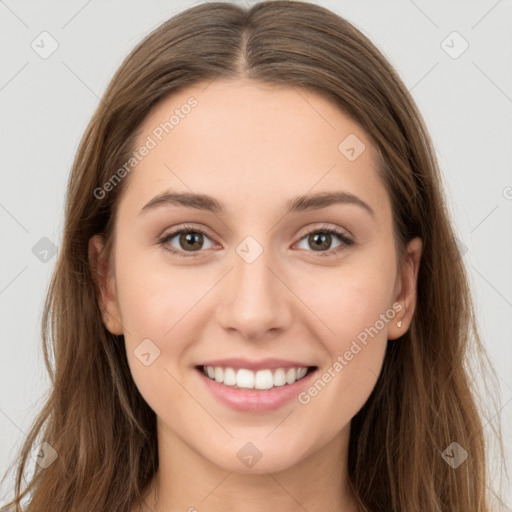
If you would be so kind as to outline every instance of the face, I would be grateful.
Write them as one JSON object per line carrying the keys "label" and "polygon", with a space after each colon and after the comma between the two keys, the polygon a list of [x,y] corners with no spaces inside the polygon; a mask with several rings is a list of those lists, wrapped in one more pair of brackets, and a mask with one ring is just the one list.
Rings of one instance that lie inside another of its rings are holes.
{"label": "face", "polygon": [[[106,327],[115,334],[124,334],[130,369],[139,391],[158,417],[159,434],[170,444],[185,444],[203,459],[230,471],[249,472],[277,471],[294,465],[348,434],[350,422],[369,397],[380,372],[388,339],[398,338],[407,330],[414,309],[416,277],[421,243],[415,239],[408,247],[408,260],[402,269],[397,268],[390,199],[377,172],[377,153],[367,135],[327,99],[303,89],[279,88],[248,81],[220,81],[195,85],[163,101],[145,120],[136,148],[149,148],[128,175],[118,208],[113,253],[105,264],[104,294],[100,297]],[[207,378],[197,366],[223,359],[234,359],[220,364],[214,379],[228,378],[227,384]],[[164,194],[202,194],[215,199],[184,204]],[[336,192],[343,201],[308,202],[297,197]],[[290,367],[308,367],[308,373],[293,384],[283,384],[283,378],[294,379]],[[91,253],[98,261],[102,242],[95,236],[90,242]],[[273,385],[270,389],[247,389],[254,377],[260,388]],[[251,363],[261,363],[256,372],[238,371],[251,368]],[[247,464],[247,455],[256,458],[257,463]]]}

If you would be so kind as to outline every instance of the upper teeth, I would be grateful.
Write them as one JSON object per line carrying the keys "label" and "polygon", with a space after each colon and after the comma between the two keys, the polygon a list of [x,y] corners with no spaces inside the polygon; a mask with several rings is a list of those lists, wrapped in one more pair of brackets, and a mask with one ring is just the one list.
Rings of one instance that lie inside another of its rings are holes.
{"label": "upper teeth", "polygon": [[231,386],[236,386],[240,388],[259,389],[269,389],[275,386],[282,386],[286,384],[291,384],[305,376],[307,372],[307,367],[293,368],[278,368],[273,371],[269,369],[260,370],[256,372],[248,369],[239,369],[236,371],[232,368],[205,366],[203,369],[203,373],[213,380]]}

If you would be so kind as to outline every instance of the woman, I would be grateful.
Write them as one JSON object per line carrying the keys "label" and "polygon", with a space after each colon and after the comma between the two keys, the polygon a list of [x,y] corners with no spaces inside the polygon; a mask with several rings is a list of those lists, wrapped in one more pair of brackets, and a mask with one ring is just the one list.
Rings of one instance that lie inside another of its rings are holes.
{"label": "woman", "polygon": [[45,308],[43,334],[46,345],[51,337],[56,369],[50,366],[50,347],[45,345],[46,360],[53,379],[52,393],[27,438],[18,472],[18,487],[30,451],[37,447],[38,467],[25,492],[18,488],[16,503],[29,492],[28,511],[327,510],[362,511],[488,511],[483,426],[465,365],[468,348],[482,349],[475,322],[467,279],[445,206],[437,162],[424,123],[403,83],[376,47],[354,27],[325,8],[303,2],[274,1],[243,8],[223,3],[205,3],[184,11],[157,28],[126,59],[111,82],[80,144],[68,185],[65,233]]}

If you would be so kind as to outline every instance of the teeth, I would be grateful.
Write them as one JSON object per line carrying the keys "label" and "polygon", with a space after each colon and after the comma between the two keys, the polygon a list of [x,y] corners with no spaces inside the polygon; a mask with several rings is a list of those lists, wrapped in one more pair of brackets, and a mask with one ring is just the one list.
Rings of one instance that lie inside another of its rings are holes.
{"label": "teeth", "polygon": [[248,369],[241,369],[235,370],[229,367],[226,368],[207,366],[203,368],[203,373],[211,379],[229,386],[241,388],[265,390],[278,386],[282,386],[288,384],[292,384],[298,380],[302,379],[307,373],[307,367],[293,368],[279,368],[274,370],[266,369],[254,372]]}
{"label": "teeth", "polygon": [[288,384],[292,384],[296,379],[296,372],[295,368],[289,368],[286,374],[286,383]]}
{"label": "teeth", "polygon": [[255,378],[254,389],[271,389],[274,385],[273,380],[273,376],[271,370],[263,370],[256,372]]}
{"label": "teeth", "polygon": [[231,368],[226,368],[224,372],[224,376],[223,383],[227,385],[231,385],[233,386],[237,384],[237,375],[235,371]]}
{"label": "teeth", "polygon": [[224,371],[223,368],[219,367],[215,367],[214,377],[217,382],[223,382]]}
{"label": "teeth", "polygon": [[247,369],[238,369],[236,376],[236,386],[244,388],[255,388],[255,373]]}
{"label": "teeth", "polygon": [[286,377],[284,368],[280,368],[276,370],[275,371],[273,375],[273,382],[275,386],[281,386],[286,384]]}
{"label": "teeth", "polygon": [[297,371],[297,380],[300,379],[305,376],[307,372],[307,368],[302,367],[304,368],[299,368]]}

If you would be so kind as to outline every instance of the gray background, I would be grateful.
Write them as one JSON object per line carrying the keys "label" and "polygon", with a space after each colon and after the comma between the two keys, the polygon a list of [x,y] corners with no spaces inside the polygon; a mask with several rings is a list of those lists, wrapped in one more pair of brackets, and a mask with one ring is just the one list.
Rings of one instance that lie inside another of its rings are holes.
{"label": "gray background", "polygon": [[[180,1],[30,1],[0,0],[0,42],[3,56],[0,68],[0,141],[1,167],[0,210],[1,237],[0,298],[1,355],[0,360],[0,470],[3,475],[16,453],[48,387],[40,345],[40,326],[42,305],[56,257],[51,252],[52,244],[58,249],[61,240],[65,185],[79,140],[107,84],[129,50],[151,30],[176,13],[200,2]],[[446,186],[448,202],[473,288],[477,313],[484,341],[496,369],[501,390],[498,405],[486,399],[493,420],[485,429],[502,417],[509,465],[512,436],[512,152],[512,0],[451,1],[400,0],[386,1],[316,1],[350,20],[378,46],[396,68],[418,104],[434,142]],[[46,60],[30,46],[41,52],[51,49],[51,37],[39,35],[46,30],[59,46]],[[0,496],[10,492],[11,479],[2,484]],[[470,46],[460,55],[464,42],[451,33],[457,31]],[[504,500],[512,511],[510,494]]]}

